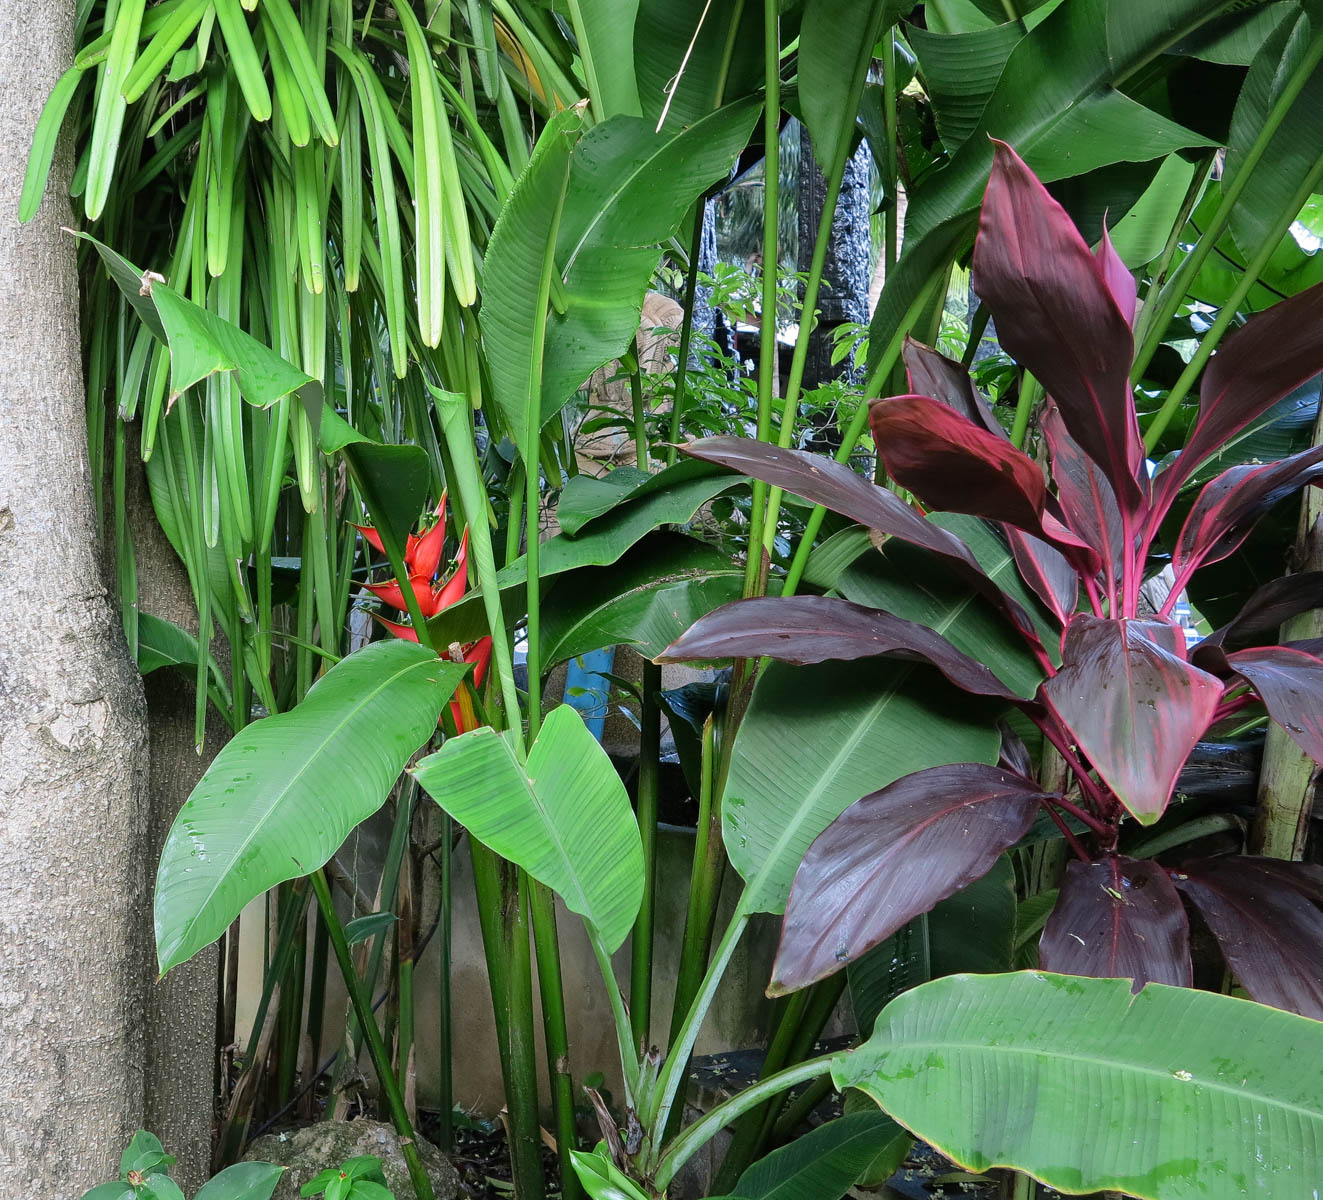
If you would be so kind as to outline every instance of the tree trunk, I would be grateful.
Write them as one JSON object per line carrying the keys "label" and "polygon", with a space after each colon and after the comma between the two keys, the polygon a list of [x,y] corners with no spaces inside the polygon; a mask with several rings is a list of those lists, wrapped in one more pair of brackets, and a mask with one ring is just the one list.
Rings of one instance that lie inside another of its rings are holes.
{"label": "tree trunk", "polygon": [[101,584],[85,431],[74,243],[59,227],[72,222],[65,199],[69,161],[58,162],[46,202],[33,223],[20,227],[16,216],[27,152],[42,103],[72,54],[74,5],[52,0],[0,0],[0,77],[5,81],[0,113],[0,343],[7,348],[0,383],[0,691],[0,1039],[0,1094],[9,1099],[0,1130],[0,1197],[75,1200],[90,1186],[117,1174],[119,1154],[143,1115],[141,911],[147,906],[147,863],[142,842],[144,762],[143,694]]}
{"label": "tree trunk", "polygon": [[[212,945],[156,983],[154,954],[147,963],[146,1071],[145,1124],[179,1160],[171,1174],[189,1196],[199,1188],[209,1173],[215,1089],[218,948]],[[144,678],[148,717],[149,760],[147,862],[152,876],[171,823],[228,734],[228,726],[212,708],[209,712],[204,750],[200,756],[194,746],[194,685],[179,671],[161,669]],[[141,464],[130,465],[128,507],[137,561],[140,609],[197,634],[196,609],[185,571],[156,521]],[[143,936],[153,945],[152,911],[149,905],[142,911]],[[129,443],[137,445],[136,430]]]}

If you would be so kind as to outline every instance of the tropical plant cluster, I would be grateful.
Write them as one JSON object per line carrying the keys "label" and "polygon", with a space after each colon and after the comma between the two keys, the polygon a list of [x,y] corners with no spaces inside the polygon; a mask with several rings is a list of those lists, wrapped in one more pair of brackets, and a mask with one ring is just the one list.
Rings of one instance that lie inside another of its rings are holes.
{"label": "tropical plant cluster", "polygon": [[[194,681],[198,746],[214,710],[230,732],[171,827],[155,875],[155,948],[164,975],[219,939],[237,963],[240,912],[265,897],[269,931],[254,1027],[218,1031],[247,1047],[216,1142],[214,1196],[257,1196],[267,1176],[223,1191],[253,1127],[319,1095],[342,1109],[364,1052],[379,1108],[396,1126],[418,1200],[432,1200],[417,1150],[415,966],[434,937],[441,965],[440,1141],[451,1142],[466,1048],[452,1039],[449,969],[456,856],[469,859],[496,1028],[514,1194],[541,1200],[543,1138],[554,1144],[564,1200],[663,1197],[723,1129],[732,1136],[704,1189],[713,1197],[833,1197],[885,1182],[921,1138],[968,1172],[1000,1172],[1012,1194],[1115,1192],[1157,1200],[1296,1194],[1323,1174],[1323,870],[1308,831],[1323,737],[1322,508],[1323,256],[1312,236],[1323,165],[1323,11],[1311,0],[821,0],[360,3],[355,0],[84,0],[77,56],[46,105],[30,160],[25,216],[40,204],[62,130],[75,147],[90,455],[105,488],[124,637],[142,672],[175,668]],[[762,1069],[751,1085],[685,1121],[690,1062],[741,940],[768,913],[780,924]],[[867,327],[817,328],[846,164],[863,144],[878,173],[881,290]],[[674,744],[696,819],[669,1024],[662,1021],[657,946],[663,729]],[[639,728],[632,766],[620,769],[554,671],[606,649],[642,657],[637,679],[612,678]],[[597,960],[619,1062],[583,1063],[570,1039],[558,927],[569,914]],[[791,275],[779,271],[783,125],[791,115],[807,129],[828,202]],[[761,269],[699,271],[703,209],[757,169]],[[139,477],[194,603],[184,619],[141,608],[131,509]],[[1191,766],[1209,745],[1263,748],[1257,801],[1191,787]],[[694,317],[700,283],[760,330],[754,370],[724,359]],[[646,292],[671,289],[684,310],[667,370],[648,376],[636,340]],[[390,829],[377,898],[361,906],[335,855],[372,818]],[[634,465],[589,474],[575,443],[614,420],[633,443]],[[170,1164],[159,1144],[142,1139],[105,1197],[137,1195]],[[379,1195],[369,1162],[320,1176],[327,1195]],[[599,371],[626,383],[629,412],[595,412],[584,390]],[[806,388],[811,343],[834,336],[841,379]],[[332,961],[349,996],[343,1040],[322,1026]],[[698,685],[663,687],[671,663],[724,669]],[[801,317],[787,365],[775,350],[786,310]],[[440,899],[432,924],[418,901],[433,870]],[[842,1013],[849,1046],[818,1045]],[[539,1089],[538,1013],[550,1103]],[[620,1091],[583,1084],[607,1070]]]}

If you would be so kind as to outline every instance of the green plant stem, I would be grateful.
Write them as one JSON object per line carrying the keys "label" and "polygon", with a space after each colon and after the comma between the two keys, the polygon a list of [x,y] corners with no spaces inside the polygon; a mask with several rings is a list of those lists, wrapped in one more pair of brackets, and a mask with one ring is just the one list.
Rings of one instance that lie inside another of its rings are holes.
{"label": "green plant stem", "polygon": [[510,1146],[513,1181],[518,1200],[541,1200],[545,1190],[540,1154],[537,1069],[531,984],[531,964],[527,923],[518,870],[470,835],[469,842],[487,967],[490,981],[504,1091],[510,1123]]}
{"label": "green plant stem", "polygon": [[493,659],[509,726],[517,731],[521,725],[518,693],[514,680],[512,652],[503,614],[489,527],[486,520],[486,495],[477,459],[468,400],[463,396],[433,389],[445,439],[452,458],[461,505],[469,516],[470,546],[493,647]]}
{"label": "green plant stem", "polygon": [[529,897],[543,1016],[548,1075],[551,1087],[556,1129],[562,1196],[565,1200],[580,1200],[583,1194],[581,1185],[573,1168],[569,1152],[577,1147],[575,1130],[574,1091],[569,1062],[569,1046],[553,893],[546,886],[525,875],[523,883]]}
{"label": "green plant stem", "polygon": [[969,336],[960,363],[967,369],[971,368],[990,319],[990,311],[986,305],[980,304],[974,313],[970,323]]}
{"label": "green plant stem", "polygon": [[634,927],[631,948],[630,1011],[634,1048],[640,1054],[646,1053],[650,1043],[657,830],[659,793],[661,714],[658,694],[661,689],[661,667],[645,659],[641,687],[640,736],[637,817],[642,844],[644,880],[643,895]]}
{"label": "green plant stem", "polygon": [[1323,172],[1323,157],[1319,157],[1249,262],[1237,285],[1220,309],[1217,317],[1151,423],[1145,437],[1145,449],[1151,453],[1236,315],[1239,307],[1254,285],[1292,223],[1312,193]]}
{"label": "green plant stem", "polygon": [[698,992],[707,966],[725,857],[721,838],[720,807],[715,799],[714,778],[714,721],[709,715],[704,725],[701,741],[699,808],[687,911],[673,1003],[669,1043],[675,1044],[686,1015]]}
{"label": "green plant stem", "polygon": [[[757,392],[757,439],[766,442],[770,432],[774,381],[777,371],[777,295],[778,255],[780,85],[779,10],[777,0],[764,0],[765,159],[759,366]],[[761,592],[763,580],[761,534],[767,503],[767,485],[756,478],[753,483],[746,569],[743,594],[747,598]]]}
{"label": "green plant stem", "polygon": [[713,955],[694,1003],[689,1007],[679,1032],[660,1071],[655,1092],[655,1105],[646,1124],[659,1133],[666,1129],[676,1097],[685,1075],[694,1044],[721,979],[751,915],[742,902],[737,907]]}
{"label": "green plant stem", "polygon": [[[899,360],[906,335],[919,316],[943,276],[942,272],[936,272],[917,293],[886,350],[866,382],[863,394],[834,458],[839,462],[846,462],[857,444],[868,419],[868,397],[875,394],[881,381],[887,378]],[[817,505],[812,511],[783,586],[782,595],[791,596],[795,594],[803,576],[814,541],[826,514],[825,506]]]}
{"label": "green plant stem", "polygon": [[700,198],[695,207],[693,218],[694,227],[689,249],[689,260],[683,300],[683,313],[678,346],[669,434],[669,444],[666,451],[666,466],[674,465],[677,455],[677,446],[680,436],[691,342],[698,281],[698,265],[701,249],[705,198]]}
{"label": "green plant stem", "polygon": [[1016,1171],[1013,1175],[1012,1200],[1033,1200],[1037,1193],[1036,1181],[1029,1175]]}
{"label": "green plant stem", "polygon": [[451,976],[453,921],[453,835],[452,818],[443,810],[439,810],[441,817],[441,845],[439,849],[440,882],[439,886],[440,924],[438,931],[438,1040],[439,1044],[438,1089],[439,1124],[438,1145],[445,1153],[454,1149],[453,1108],[453,1072],[454,1050]]}
{"label": "green plant stem", "polygon": [[633,1106],[638,1103],[640,1092],[640,1067],[639,1056],[633,1046],[633,1038],[629,1017],[614,970],[610,955],[594,931],[589,927],[587,931],[594,954],[597,960],[612,1011],[626,1092],[627,1103]]}
{"label": "green plant stem", "polygon": [[715,1107],[683,1131],[668,1147],[659,1162],[654,1178],[657,1187],[663,1190],[685,1162],[719,1131],[743,1113],[799,1083],[815,1079],[829,1073],[835,1055],[825,1055],[783,1070],[760,1081]]}
{"label": "green plant stem", "polygon": [[632,404],[632,417],[637,469],[647,471],[649,458],[645,407],[640,364],[636,352],[627,356],[628,360],[627,364]]}
{"label": "green plant stem", "polygon": [[772,1129],[770,1140],[773,1145],[779,1145],[789,1140],[800,1126],[833,1089],[831,1078],[824,1076],[813,1082],[788,1104],[777,1118]]}
{"label": "green plant stem", "polygon": [[1042,396],[1043,389],[1036,379],[1026,371],[1022,371],[1015,414],[1010,435],[1011,442],[1018,449],[1023,449],[1030,419]]}
{"label": "green plant stem", "polygon": [[391,1069],[390,1057],[372,1012],[370,998],[365,992],[353,964],[352,957],[324,872],[320,868],[310,876],[314,892],[326,923],[331,946],[341,969],[350,998],[361,1025],[367,1033],[368,1048],[390,1111],[417,1200],[435,1200],[430,1180],[422,1164],[397,1078]]}
{"label": "green plant stem", "polygon": [[[1203,264],[1229,225],[1237,201],[1292,105],[1323,58],[1323,27],[1313,37],[1304,56],[1278,96],[1233,177],[1222,182],[1221,200],[1211,221],[1157,298],[1152,317],[1146,317],[1147,334],[1139,348],[1131,372],[1131,381],[1139,381],[1161,342],[1168,324]],[[1302,201],[1291,209],[1292,221],[1303,205]]]}
{"label": "green plant stem", "polygon": [[[832,231],[832,225],[847,160],[849,142],[848,135],[842,138],[842,146],[828,167],[826,195],[816,234],[813,253],[805,286],[803,309],[790,369],[785,388],[777,441],[779,447],[788,448],[793,440],[798,403],[811,339],[811,328],[816,322],[815,312]],[[762,547],[770,555],[774,541],[784,489],[775,486],[770,489],[762,535]]]}
{"label": "green plant stem", "polygon": [[883,73],[883,115],[886,146],[881,166],[885,208],[884,225],[884,278],[889,275],[899,256],[898,204],[898,164],[897,151],[898,129],[896,74],[896,52],[895,30],[893,25],[886,33],[884,42]]}
{"label": "green plant stem", "polygon": [[541,718],[540,580],[540,475],[536,459],[526,463],[525,482],[525,526],[526,532],[525,563],[527,624],[525,634],[527,642],[527,704],[528,724],[527,745],[531,746],[539,731]]}

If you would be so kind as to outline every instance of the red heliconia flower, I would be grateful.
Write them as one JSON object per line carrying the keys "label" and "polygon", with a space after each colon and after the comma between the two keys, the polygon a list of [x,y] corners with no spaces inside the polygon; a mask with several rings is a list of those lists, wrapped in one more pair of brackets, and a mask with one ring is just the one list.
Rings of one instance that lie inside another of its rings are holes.
{"label": "red heliconia flower", "polygon": [[[465,648],[463,655],[463,662],[475,664],[472,680],[472,685],[475,689],[480,687],[489,665],[492,653],[492,638],[487,636]],[[468,732],[468,725],[462,705],[456,701],[451,701],[450,708],[457,732]]]}
{"label": "red heliconia flower", "polygon": [[445,517],[446,495],[444,492],[436,510],[436,520],[432,527],[421,535],[410,538],[410,545],[406,553],[406,565],[412,575],[419,575],[430,581],[436,573],[441,561],[445,537]]}
{"label": "red heliconia flower", "polygon": [[[366,588],[386,604],[400,611],[407,611],[407,603],[400,586],[394,579],[380,584],[365,584]],[[429,578],[420,574],[412,574],[409,581],[423,615],[429,617],[436,614],[433,604],[434,595]]]}

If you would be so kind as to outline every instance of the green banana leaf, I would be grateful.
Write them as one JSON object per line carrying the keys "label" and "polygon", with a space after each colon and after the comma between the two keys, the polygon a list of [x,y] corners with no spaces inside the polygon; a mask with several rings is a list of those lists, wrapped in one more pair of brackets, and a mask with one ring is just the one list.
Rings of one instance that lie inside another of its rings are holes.
{"label": "green banana leaf", "polygon": [[524,765],[520,763],[508,738],[487,727],[448,740],[414,769],[414,776],[432,798],[475,837],[552,889],[595,930],[607,952],[615,952],[629,935],[643,897],[642,843],[625,787],[606,754],[572,706],[561,705],[549,713]]}
{"label": "green banana leaf", "polygon": [[743,572],[734,570],[728,557],[700,540],[673,533],[660,532],[647,538],[613,565],[582,569],[559,579],[543,599],[541,629],[543,662],[551,664],[610,646],[630,645],[646,658],[654,658],[701,616],[741,595]]}
{"label": "green banana leaf", "polygon": [[600,120],[617,115],[640,115],[641,111],[633,55],[634,30],[639,0],[578,0],[571,12],[577,11],[576,29],[579,39],[579,53],[584,66],[594,107]]}
{"label": "green banana leaf", "polygon": [[798,52],[798,95],[802,119],[811,136],[815,159],[822,164],[834,164],[838,152],[849,150],[840,143],[852,139],[859,96],[875,44],[885,24],[895,23],[896,15],[892,0],[806,0]]}
{"label": "green banana leaf", "polygon": [[1012,974],[950,977],[908,991],[886,1008],[867,1043],[834,1059],[831,1076],[838,1087],[859,1087],[906,1127],[972,1172],[1010,1166],[1069,1194],[1113,1190],[1148,1200],[1241,1200],[1246,1196],[1309,1196],[1323,1174],[1323,1023],[1227,996],[1153,984],[1133,995],[1130,982],[1025,972]]}
{"label": "green banana leaf", "polygon": [[441,661],[427,648],[399,640],[373,644],[341,661],[313,686],[298,708],[249,724],[222,748],[191,794],[168,833],[156,878],[155,923],[159,966],[162,975],[220,936],[248,902],[276,884],[321,868],[359,822],[378,810],[408,759],[433,733],[441,710],[470,667]]}
{"label": "green banana leaf", "polygon": [[887,661],[866,660],[853,663],[829,662],[802,668],[772,662],[761,674],[736,737],[722,811],[723,836],[729,859],[748,884],[742,903],[748,911],[783,912],[796,869],[812,841],[850,804],[896,779],[926,767],[953,762],[995,762],[1000,740],[986,706],[944,684],[935,673]]}

